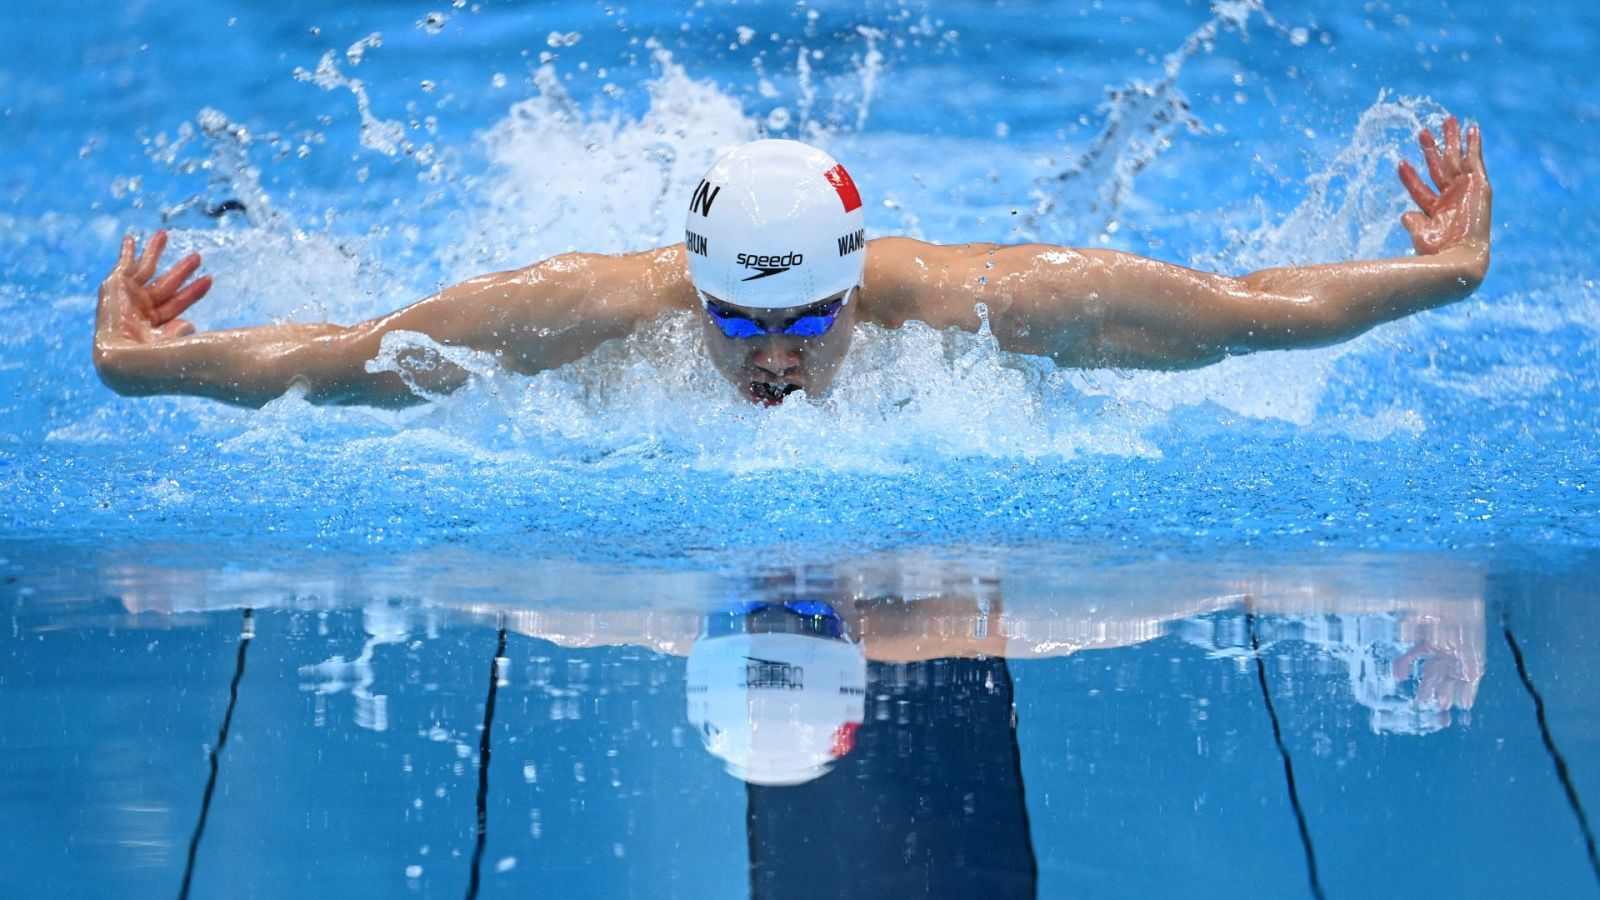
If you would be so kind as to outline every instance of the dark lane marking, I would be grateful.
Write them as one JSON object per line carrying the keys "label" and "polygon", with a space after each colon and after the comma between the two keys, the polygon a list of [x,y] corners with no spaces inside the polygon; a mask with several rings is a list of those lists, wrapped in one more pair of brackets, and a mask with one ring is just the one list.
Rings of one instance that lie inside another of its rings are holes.
{"label": "dark lane marking", "polygon": [[1260,688],[1271,722],[1275,744],[1282,760],[1290,802],[1294,813],[1306,861],[1311,893],[1318,900],[1325,900],[1326,896],[1320,881],[1314,846],[1300,800],[1291,757],[1283,739],[1281,727],[1267,682],[1254,613],[1246,612],[1246,618]]}
{"label": "dark lane marking", "polygon": [[480,888],[481,864],[486,842],[487,805],[491,748],[491,730],[495,712],[498,684],[500,680],[500,659],[504,657],[506,644],[506,627],[502,615],[498,628],[498,643],[490,669],[490,677],[479,747],[479,776],[476,803],[476,841],[471,865],[470,880],[465,900],[475,900]]}
{"label": "dark lane marking", "polygon": [[1548,724],[1545,704],[1526,667],[1524,658],[1510,624],[1509,610],[1502,610],[1502,625],[1504,637],[1513,656],[1519,677],[1526,691],[1533,701],[1538,726],[1544,746],[1553,764],[1569,805],[1577,819],[1585,845],[1590,866],[1596,880],[1600,883],[1600,857],[1597,853],[1596,842],[1584,807],[1570,776],[1568,765],[1555,743]]}
{"label": "dark lane marking", "polygon": [[1010,672],[1007,660],[1002,656],[996,663],[1005,676],[1005,681],[1011,695],[1010,700],[1011,715],[1009,737],[1011,760],[1016,772],[1017,806],[1021,813],[1021,821],[1027,854],[1027,880],[1037,888],[1038,878],[1038,861],[1031,830],[1031,820],[1026,800],[1027,796],[1024,779],[1018,727],[1018,718],[1015,700],[1016,684]]}
{"label": "dark lane marking", "polygon": [[204,791],[200,814],[189,843],[186,866],[178,900],[186,900],[190,892],[197,856],[197,851],[206,826],[219,772],[219,759],[228,738],[238,698],[239,688],[245,667],[247,649],[254,634],[253,608],[244,608],[243,618],[234,674],[230,686],[229,702],[215,745],[209,752],[209,775]]}

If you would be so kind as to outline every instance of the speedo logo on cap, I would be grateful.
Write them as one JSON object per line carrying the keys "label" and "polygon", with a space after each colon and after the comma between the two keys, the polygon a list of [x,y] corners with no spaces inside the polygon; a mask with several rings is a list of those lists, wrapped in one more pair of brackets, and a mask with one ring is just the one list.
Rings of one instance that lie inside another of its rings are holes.
{"label": "speedo logo on cap", "polygon": [[767,689],[800,690],[804,688],[804,667],[775,660],[746,656],[744,687],[752,689]]}
{"label": "speedo logo on cap", "polygon": [[736,263],[744,268],[757,270],[755,274],[741,280],[744,281],[756,280],[785,272],[804,263],[804,255],[799,252],[790,252],[780,255],[767,255],[744,253],[737,254]]}

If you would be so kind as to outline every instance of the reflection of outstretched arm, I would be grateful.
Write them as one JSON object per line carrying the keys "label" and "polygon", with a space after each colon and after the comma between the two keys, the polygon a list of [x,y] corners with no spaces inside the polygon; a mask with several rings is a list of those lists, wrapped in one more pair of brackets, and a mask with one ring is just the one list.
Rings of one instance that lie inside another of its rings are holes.
{"label": "reflection of outstretched arm", "polygon": [[1414,706],[1441,712],[1440,726],[1449,722],[1449,709],[1471,710],[1484,672],[1486,632],[1484,588],[1480,572],[1452,561],[1405,558],[1380,566],[1370,563],[1344,573],[1290,570],[1266,574],[1240,586],[1250,591],[1249,608],[1258,615],[1296,617],[1391,615],[1399,624],[1393,640],[1407,649],[1392,661],[1391,674],[1397,683],[1417,678]]}
{"label": "reflection of outstretched arm", "polygon": [[1441,616],[1412,608],[1400,627],[1400,639],[1412,646],[1393,666],[1395,679],[1404,680],[1410,677],[1413,666],[1421,664],[1416,702],[1447,713],[1451,708],[1467,710],[1473,707],[1483,673],[1485,656],[1485,618],[1482,603],[1460,604],[1444,610]]}
{"label": "reflection of outstretched arm", "polygon": [[[969,596],[842,600],[834,604],[869,659],[891,663],[986,655],[1028,658],[1062,655],[1084,649],[1103,649],[1134,644],[1160,636],[1173,621],[1236,605],[1239,597],[1218,597],[1125,609],[1120,613],[1039,614],[1017,615],[1007,612],[998,597],[983,606]],[[538,609],[469,605],[461,608],[475,616],[503,616],[509,630],[571,648],[628,645],[675,655],[687,655],[698,633],[703,615],[685,610],[603,610]]]}
{"label": "reflection of outstretched arm", "polygon": [[696,613],[680,610],[612,610],[600,611],[508,609],[472,605],[463,608],[474,615],[489,617],[504,616],[505,627],[516,633],[549,641],[563,647],[578,648],[609,646],[635,646],[670,655],[687,656],[697,635],[702,616]]}
{"label": "reflection of outstretched arm", "polygon": [[911,601],[885,599],[857,602],[854,612],[869,660],[908,662],[950,657],[1001,656],[1018,659],[1058,656],[1091,649],[1108,649],[1140,643],[1162,636],[1172,622],[1239,605],[1242,598],[1234,594],[1195,598],[1140,598],[1124,603],[1088,604],[1076,609],[1069,603],[1043,608],[1007,608],[998,594],[981,606],[974,598],[958,596],[924,597]]}

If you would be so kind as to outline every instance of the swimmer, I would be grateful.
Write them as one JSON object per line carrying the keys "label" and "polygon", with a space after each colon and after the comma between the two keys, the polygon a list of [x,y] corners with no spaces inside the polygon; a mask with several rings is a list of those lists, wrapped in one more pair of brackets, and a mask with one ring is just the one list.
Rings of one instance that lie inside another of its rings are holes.
{"label": "swimmer", "polygon": [[[397,407],[423,402],[398,373],[367,370],[390,332],[419,332],[442,344],[489,353],[509,372],[532,374],[578,360],[608,340],[625,337],[667,309],[692,310],[702,323],[709,362],[748,400],[771,407],[798,390],[816,398],[832,385],[859,321],[890,328],[912,321],[976,331],[985,320],[1001,348],[1049,357],[1063,367],[1185,369],[1250,352],[1324,346],[1348,340],[1380,324],[1466,298],[1484,279],[1490,257],[1491,195],[1477,127],[1463,131],[1453,116],[1444,122],[1442,143],[1426,128],[1418,137],[1432,186],[1406,161],[1398,176],[1418,208],[1401,217],[1417,255],[1400,258],[1266,269],[1239,277],[1211,274],[1122,252],[1031,244],[937,245],[899,236],[865,240],[862,198],[844,167],[822,151],[793,141],[764,140],[742,145],[717,161],[689,197],[685,241],[664,248],[616,255],[566,253],[520,269],[472,278],[391,314],[351,326],[288,323],[199,333],[180,316],[213,286],[195,253],[158,275],[166,234],[157,231],[140,254],[131,235],[124,238],[118,263],[100,286],[93,359],[104,383],[124,395],[187,394],[258,407],[298,387],[312,403]],[[413,375],[418,387],[438,394],[466,384],[468,372],[446,362]]]}

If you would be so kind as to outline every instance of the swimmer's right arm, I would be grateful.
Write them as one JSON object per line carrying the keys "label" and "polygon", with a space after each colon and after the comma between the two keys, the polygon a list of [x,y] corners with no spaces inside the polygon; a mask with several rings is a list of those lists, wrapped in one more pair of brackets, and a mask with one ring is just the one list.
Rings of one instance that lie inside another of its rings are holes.
{"label": "swimmer's right arm", "polygon": [[[118,263],[100,287],[93,360],[104,383],[123,395],[181,394],[202,396],[237,405],[259,407],[299,386],[313,403],[401,407],[423,402],[395,371],[368,372],[367,363],[377,357],[384,337],[393,332],[418,332],[441,344],[489,353],[510,371],[527,374],[560,366],[583,356],[608,339],[623,336],[667,305],[691,305],[681,246],[618,256],[563,254],[525,268],[473,278],[391,314],[351,326],[288,323],[201,333],[179,316],[210,290],[210,276],[189,280],[201,265],[198,253],[187,256],[166,273],[156,275],[167,235],[159,231],[139,256],[132,236],[124,239]],[[434,393],[449,392],[468,381],[468,372],[440,359],[438,364],[410,374],[419,387]]]}

